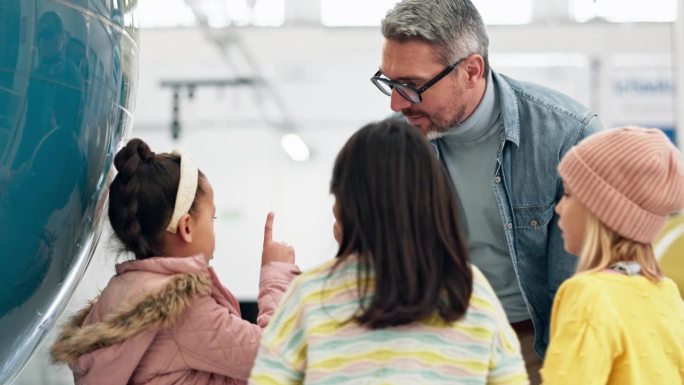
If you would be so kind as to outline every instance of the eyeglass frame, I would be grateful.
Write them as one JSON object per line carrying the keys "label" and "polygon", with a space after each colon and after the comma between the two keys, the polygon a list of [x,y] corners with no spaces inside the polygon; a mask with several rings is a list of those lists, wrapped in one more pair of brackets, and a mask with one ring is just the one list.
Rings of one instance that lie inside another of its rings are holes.
{"label": "eyeglass frame", "polygon": [[[428,81],[422,86],[418,88],[410,84],[400,82],[387,78],[379,77],[384,74],[379,69],[369,80],[383,93],[391,97],[391,90],[394,90],[398,86],[397,90],[398,94],[408,101],[415,104],[422,102],[422,94],[452,71],[468,57],[465,57],[448,66],[434,77]],[[401,87],[407,88],[414,92],[418,97],[418,101],[412,100],[401,92]],[[390,89],[389,94],[378,82],[386,84]]]}

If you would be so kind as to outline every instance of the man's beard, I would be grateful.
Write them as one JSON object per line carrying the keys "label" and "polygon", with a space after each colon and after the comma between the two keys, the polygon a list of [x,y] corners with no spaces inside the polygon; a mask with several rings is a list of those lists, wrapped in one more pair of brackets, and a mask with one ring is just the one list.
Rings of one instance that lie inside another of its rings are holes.
{"label": "man's beard", "polygon": [[426,134],[426,138],[430,141],[432,141],[440,138],[446,134],[446,131],[439,131],[431,130]]}
{"label": "man's beard", "polygon": [[[465,113],[465,106],[459,106],[457,111],[445,124],[436,124],[434,120],[429,116],[420,111],[413,112],[409,107],[409,109],[402,110],[402,114],[408,119],[408,116],[422,115],[424,117],[428,120],[430,124],[425,133],[426,137],[430,140],[438,139],[446,134],[450,130],[460,124]],[[439,110],[435,115],[440,116],[443,110]],[[417,128],[423,130],[419,127],[415,127]]]}

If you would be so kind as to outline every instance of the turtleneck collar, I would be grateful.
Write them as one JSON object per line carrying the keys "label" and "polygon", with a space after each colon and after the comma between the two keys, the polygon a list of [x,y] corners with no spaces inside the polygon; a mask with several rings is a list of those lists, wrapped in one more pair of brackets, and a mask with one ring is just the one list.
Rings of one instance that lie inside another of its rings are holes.
{"label": "turtleneck collar", "polygon": [[495,89],[493,82],[492,72],[490,71],[487,79],[485,92],[481,101],[473,113],[464,121],[450,128],[441,138],[447,141],[457,143],[475,142],[486,137],[500,128],[495,123],[500,114],[500,104],[499,97]]}

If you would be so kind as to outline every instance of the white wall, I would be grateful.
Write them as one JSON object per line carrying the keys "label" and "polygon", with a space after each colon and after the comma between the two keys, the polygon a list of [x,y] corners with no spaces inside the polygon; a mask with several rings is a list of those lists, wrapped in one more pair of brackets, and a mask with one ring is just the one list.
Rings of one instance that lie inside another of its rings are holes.
{"label": "white wall", "polygon": [[139,93],[133,134],[148,140],[155,150],[166,150],[178,145],[185,146],[215,187],[218,218],[216,222],[217,244],[214,264],[227,286],[243,299],[256,299],[259,261],[264,219],[268,210],[276,211],[275,236],[295,246],[299,265],[310,267],[334,254],[335,244],[331,234],[332,218],[328,182],[334,157],[350,133],[368,121],[381,119],[388,114],[387,97],[375,90],[369,80],[377,67],[381,39],[366,30],[329,30],[317,28],[246,29],[239,37],[258,63],[263,74],[273,85],[297,129],[312,150],[312,159],[305,163],[293,163],[280,148],[281,131],[271,127],[261,118],[254,90],[242,88],[218,90],[210,88],[197,90],[193,99],[182,98],[181,115],[183,130],[179,142],[173,143],[168,127],[171,119],[171,90],[158,87],[160,80],[227,78],[237,75],[252,75],[247,71],[237,72],[228,66],[218,49],[203,38],[202,31],[193,29],[144,31],[142,35]]}
{"label": "white wall", "polygon": [[[256,60],[265,77],[269,79],[284,100],[287,108],[297,122],[305,127],[319,124],[358,122],[379,117],[378,110],[388,111],[385,97],[373,89],[368,80],[375,71],[379,63],[382,40],[378,28],[346,28],[285,27],[281,28],[240,28],[236,35]],[[618,24],[566,24],[565,25],[539,24],[515,27],[490,26],[490,50],[494,67],[507,73],[517,70],[564,67],[554,57],[562,58],[570,54],[588,61],[608,61],[611,56],[625,54],[648,55],[669,55],[672,48],[671,25],[662,23]],[[186,79],[231,77],[234,73],[216,47],[206,40],[201,30],[193,29],[142,30],[139,94],[135,125],[141,129],[167,124],[170,113],[171,93],[158,87],[161,79]],[[213,91],[199,96],[193,108],[197,121],[215,124],[220,116],[225,123],[235,114],[256,119],[252,109],[245,110],[245,97],[250,99],[250,93],[234,90],[218,95]],[[522,55],[537,54],[535,58],[512,65],[506,64]],[[219,98],[215,103],[206,103],[207,99]],[[553,81],[553,77],[545,78],[540,75],[540,80]],[[235,107],[228,115],[225,108]]]}
{"label": "white wall", "polygon": [[[216,267],[228,286],[241,298],[255,298],[262,225],[267,210],[276,210],[276,236],[295,245],[299,262],[305,269],[331,256],[335,246],[330,233],[332,221],[328,182],[334,156],[350,133],[368,121],[380,119],[389,113],[388,98],[376,90],[368,80],[378,67],[382,40],[377,28],[347,28],[288,27],[268,29],[250,28],[240,29],[236,36],[249,51],[280,97],[301,135],[311,146],[314,156],[308,163],[291,163],[279,146],[281,132],[263,124],[251,89],[199,89],[191,102],[184,98],[181,107],[183,130],[179,144],[187,147],[215,186],[218,206]],[[610,85],[601,84],[601,79],[610,80],[617,58],[631,55],[640,59],[635,70],[654,65],[669,69],[670,26],[665,24],[588,24],[584,25],[536,25],[521,27],[490,27],[493,68],[516,77],[539,82],[561,90],[611,116],[603,116],[606,126],[624,119],[612,106],[616,105]],[[230,77],[237,73],[198,29],[143,30],[139,89],[134,134],[149,140],[155,149],[165,150],[174,146],[168,130],[171,113],[171,91],[157,86],[161,80]],[[667,111],[659,111],[665,121],[672,118]],[[242,69],[237,75],[250,74]]]}
{"label": "white wall", "polygon": [[[179,142],[172,141],[169,128],[171,116],[171,91],[158,87],[161,80],[221,78],[235,76],[234,68],[244,68],[237,59],[235,67],[230,67],[216,48],[196,29],[142,30],[141,35],[140,75],[133,135],[146,139],[157,152],[167,151],[178,145],[186,147],[214,186],[219,218],[216,223],[217,247],[214,264],[224,283],[241,299],[255,299],[263,225],[267,210],[276,211],[275,237],[296,246],[298,263],[306,269],[334,255],[335,247],[331,232],[333,220],[328,185],[333,158],[350,134],[367,122],[385,117],[389,112],[389,99],[374,88],[369,79],[379,66],[381,39],[377,28],[352,28],[287,27],[269,29],[247,28],[238,30],[238,35],[282,100],[296,127],[313,151],[312,160],[306,163],[294,163],[287,158],[278,143],[282,132],[265,124],[255,101],[255,93],[248,89],[199,89],[191,103],[183,97],[181,108],[183,130]],[[522,79],[533,80],[559,89],[596,108],[608,126],[624,111],[614,111],[615,95],[610,91],[611,68],[617,54],[623,64],[635,55],[643,61],[629,76],[643,68],[670,67],[670,24],[627,24],[541,25],[490,28],[492,64],[495,69]],[[106,284],[116,260],[107,232],[66,313],[72,313]],[[46,366],[46,343],[15,384],[70,383],[67,368]]]}

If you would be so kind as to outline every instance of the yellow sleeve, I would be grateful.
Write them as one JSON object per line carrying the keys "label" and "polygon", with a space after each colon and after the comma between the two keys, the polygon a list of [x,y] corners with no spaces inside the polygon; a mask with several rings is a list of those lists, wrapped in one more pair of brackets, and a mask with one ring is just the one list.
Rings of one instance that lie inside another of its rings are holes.
{"label": "yellow sleeve", "polygon": [[612,307],[600,289],[600,285],[592,280],[590,275],[582,275],[571,278],[562,284],[555,298],[552,313],[550,341],[541,373],[544,385],[578,384],[589,385],[605,385],[612,369],[613,358],[622,350],[618,331],[619,317],[611,311]]}

